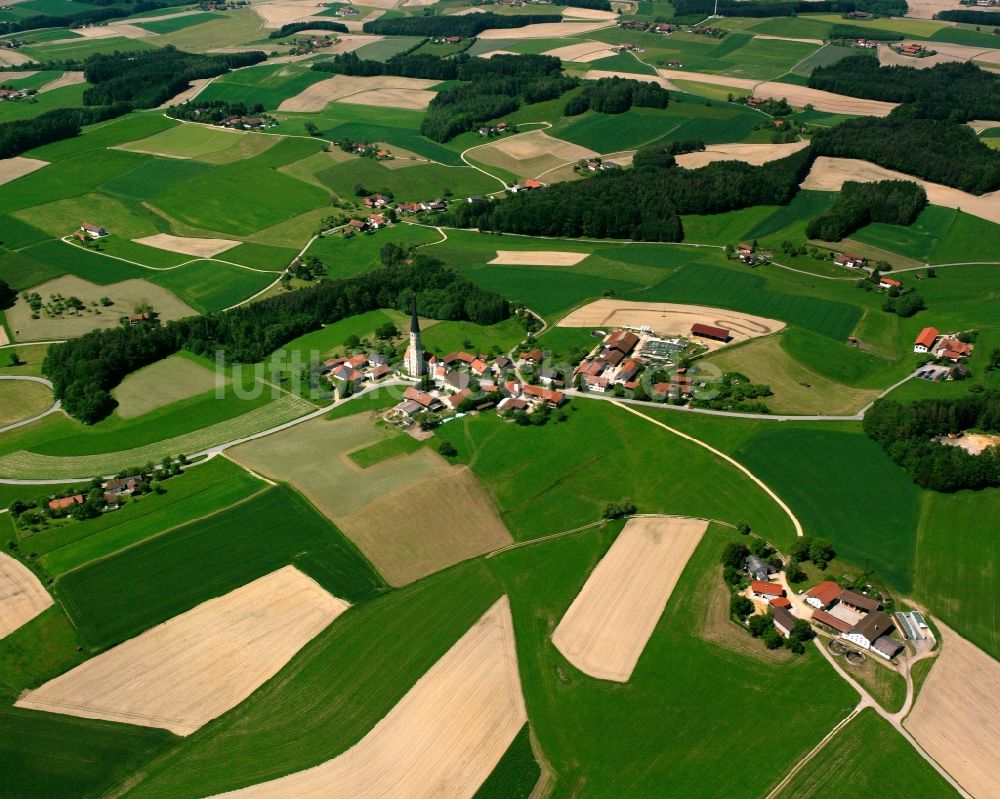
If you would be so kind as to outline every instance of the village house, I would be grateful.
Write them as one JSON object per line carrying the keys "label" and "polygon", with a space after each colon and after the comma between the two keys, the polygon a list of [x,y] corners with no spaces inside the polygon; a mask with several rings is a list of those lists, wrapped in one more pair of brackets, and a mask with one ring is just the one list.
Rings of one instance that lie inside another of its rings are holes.
{"label": "village house", "polygon": [[442,409],[444,406],[441,400],[425,392],[419,390],[412,386],[405,389],[403,402],[396,406],[398,410],[411,417],[420,412],[435,412]]}
{"label": "village house", "polygon": [[884,290],[895,289],[900,289],[902,286],[902,282],[895,279],[883,276],[884,277],[880,277],[879,288]]}
{"label": "village house", "polygon": [[357,15],[357,10],[350,6],[342,6],[335,12],[338,17],[345,17]]}
{"label": "village house", "polygon": [[140,485],[141,481],[139,477],[135,476],[115,479],[102,483],[101,487],[105,494],[117,496],[133,494]]}
{"label": "village house", "polygon": [[523,181],[524,182],[517,183],[509,187],[512,193],[536,189],[544,187],[545,184],[537,180],[528,178]]}
{"label": "village house", "polygon": [[866,614],[862,621],[846,633],[843,633],[843,637],[866,650],[871,648],[873,643],[882,636],[892,632],[894,627],[890,618],[887,614],[881,611],[873,611]]}
{"label": "village house", "polygon": [[145,312],[135,313],[128,315],[127,319],[130,326],[136,326],[142,324],[151,324],[155,322],[154,315],[147,311]]}
{"label": "village house", "polygon": [[565,396],[562,392],[533,385],[527,384],[520,387],[521,393],[530,399],[536,399],[546,403],[552,407],[558,407],[565,402]]}
{"label": "village house", "polygon": [[916,338],[913,349],[914,353],[926,353],[932,350],[940,332],[935,328],[926,326]]}
{"label": "village house", "polygon": [[83,222],[80,227],[80,232],[87,237],[91,239],[96,239],[108,236],[109,232],[104,227],[87,222]]}
{"label": "village house", "polygon": [[662,34],[668,34],[674,31],[674,26],[668,23],[658,23],[652,30],[653,33]]}
{"label": "village house", "polygon": [[404,214],[413,214],[422,211],[423,209],[420,203],[399,203],[397,206],[397,211]]}
{"label": "village house", "polygon": [[900,53],[908,55],[917,56],[923,55],[925,51],[925,47],[915,43],[903,44],[899,49]]}
{"label": "village house", "polygon": [[447,210],[447,204],[443,199],[439,198],[429,202],[421,202],[421,209],[425,211],[430,211],[434,212]]}
{"label": "village house", "polygon": [[949,360],[956,364],[961,359],[969,356],[973,349],[972,345],[962,342],[952,336],[942,336],[933,349],[933,353],[936,357]]}
{"label": "village house", "polygon": [[785,639],[789,638],[796,621],[796,619],[786,607],[776,606],[772,606],[771,610],[774,627]]}
{"label": "village house", "polygon": [[785,591],[781,584],[768,582],[769,581],[755,579],[751,582],[750,591],[753,596],[768,599],[775,597],[784,597]]}
{"label": "village house", "polygon": [[12,101],[20,99],[23,97],[27,96],[27,92],[15,89],[0,88],[0,100],[8,101]]}
{"label": "village house", "polygon": [[810,590],[805,596],[806,603],[815,608],[822,610],[826,610],[838,601],[841,595],[842,591],[841,587],[835,582],[827,580],[822,582]]}
{"label": "village house", "polygon": [[542,350],[538,347],[523,351],[520,354],[520,360],[523,365],[534,365],[538,364],[543,360],[544,354]]}
{"label": "village house", "polygon": [[74,504],[83,505],[85,500],[83,494],[77,494],[71,496],[50,500],[48,503],[48,508],[55,511],[64,510],[73,506]]}
{"label": "village house", "polygon": [[381,214],[372,214],[366,219],[368,227],[372,230],[377,230],[388,225],[388,220]]}
{"label": "village house", "polygon": [[791,601],[786,597],[782,596],[773,598],[768,603],[771,608],[791,608]]}
{"label": "village house", "polygon": [[376,193],[365,197],[364,200],[364,205],[369,208],[381,208],[387,206],[391,201],[391,199],[381,194]]}
{"label": "village house", "polygon": [[750,555],[745,559],[744,566],[744,570],[756,580],[763,581],[767,581],[770,575],[778,571],[776,568],[756,555]]}
{"label": "village house", "polygon": [[669,385],[669,395],[676,397],[688,397],[692,396],[694,390],[692,377],[688,375],[686,368],[679,368],[671,378]]}
{"label": "village house", "polygon": [[834,256],[833,260],[836,265],[851,268],[862,268],[866,263],[866,259],[862,256],[837,252]]}
{"label": "village house", "polygon": [[347,222],[348,229],[357,232],[363,232],[368,229],[368,225],[366,221],[358,219],[352,219]]}

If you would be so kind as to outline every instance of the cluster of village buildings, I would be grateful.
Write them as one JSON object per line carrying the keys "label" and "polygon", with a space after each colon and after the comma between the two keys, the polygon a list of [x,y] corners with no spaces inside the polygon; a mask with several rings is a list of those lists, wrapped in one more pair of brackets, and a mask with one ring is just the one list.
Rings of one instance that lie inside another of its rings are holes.
{"label": "cluster of village buildings", "polygon": [[[812,610],[807,620],[822,630],[834,633],[862,650],[868,651],[886,660],[896,657],[906,647],[891,634],[897,629],[907,638],[921,636],[920,623],[926,627],[923,617],[916,613],[918,623],[909,618],[912,614],[899,613],[891,616],[883,611],[881,603],[874,598],[846,588],[830,580],[819,583],[804,595],[805,604]],[[762,609],[771,613],[775,628],[785,639],[789,637],[796,622],[800,617],[794,615],[794,606],[781,583],[769,581],[777,569],[757,556],[749,555],[745,562],[745,570],[752,579],[747,592],[751,598],[764,605]]]}
{"label": "cluster of village buildings", "polygon": [[[141,485],[141,478],[136,476],[105,480],[101,485],[104,510],[114,510],[120,507],[123,498],[135,494]],[[85,495],[81,493],[53,499],[48,502],[49,511],[57,513],[70,510],[74,505],[83,505],[86,501]]]}
{"label": "cluster of village buildings", "polygon": [[30,96],[37,93],[35,89],[27,90],[29,89],[0,88],[0,101],[16,101]]}
{"label": "cluster of village buildings", "polygon": [[971,355],[973,349],[973,345],[960,341],[957,333],[941,334],[935,327],[925,327],[917,337],[914,344],[913,351],[919,354],[930,354],[936,358],[946,360],[957,363]]}

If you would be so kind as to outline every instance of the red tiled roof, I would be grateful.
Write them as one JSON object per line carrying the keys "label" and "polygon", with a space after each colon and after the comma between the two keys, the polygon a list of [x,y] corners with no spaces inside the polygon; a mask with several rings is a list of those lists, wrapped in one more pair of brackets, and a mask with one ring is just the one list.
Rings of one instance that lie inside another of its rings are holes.
{"label": "red tiled roof", "polygon": [[56,499],[49,501],[48,506],[52,510],[63,509],[70,507],[74,504],[84,504],[84,498],[82,494],[78,494],[72,496]]}
{"label": "red tiled roof", "polygon": [[411,386],[406,389],[404,393],[404,399],[411,400],[426,408],[430,407],[435,401],[434,397]]}
{"label": "red tiled roof", "polygon": [[785,597],[777,597],[770,600],[769,604],[773,607],[780,608],[787,608],[791,606],[790,600]]}
{"label": "red tiled roof", "polygon": [[828,580],[819,584],[807,592],[806,596],[815,598],[821,602],[824,606],[828,605],[841,596],[842,590],[840,586],[836,583]]}
{"label": "red tiled roof", "polygon": [[928,348],[932,346],[939,333],[938,329],[931,327],[926,327],[921,332],[916,339],[915,345],[922,345]]}
{"label": "red tiled roof", "polygon": [[784,596],[785,592],[783,588],[780,584],[759,580],[752,580],[751,587],[752,592],[772,596]]}
{"label": "red tiled roof", "polygon": [[370,373],[371,379],[377,380],[392,372],[389,366],[383,364],[373,368]]}
{"label": "red tiled roof", "polygon": [[692,325],[691,334],[698,336],[704,336],[721,339],[725,339],[729,338],[730,334],[729,330],[719,327],[696,323]]}
{"label": "red tiled roof", "polygon": [[898,287],[902,285],[901,281],[886,277],[882,277],[880,280],[880,284],[883,284]]}
{"label": "red tiled roof", "polygon": [[535,397],[557,405],[562,403],[565,395],[561,392],[541,387],[528,384],[521,387],[523,394]]}

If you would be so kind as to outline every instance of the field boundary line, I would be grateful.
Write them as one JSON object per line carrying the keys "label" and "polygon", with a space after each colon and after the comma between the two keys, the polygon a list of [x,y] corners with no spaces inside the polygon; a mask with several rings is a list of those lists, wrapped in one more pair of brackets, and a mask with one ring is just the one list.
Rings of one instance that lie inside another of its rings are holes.
{"label": "field boundary line", "polygon": [[[70,236],[64,236],[59,240],[79,250],[95,255],[113,259],[153,271],[163,272],[176,270],[199,261],[217,262],[263,274],[280,274],[285,270],[264,270],[212,257],[196,257],[177,265],[168,267],[155,267],[125,258],[100,251],[95,251],[73,244]],[[248,243],[240,240],[240,244]]]}
{"label": "field boundary line", "polygon": [[766,795],[765,799],[777,799],[781,792],[808,763],[846,726],[867,706],[861,700],[846,717],[839,722],[821,739],[819,743],[800,760],[792,768],[778,784]]}
{"label": "field boundary line", "polygon": [[616,400],[612,400],[612,404],[644,419],[675,435],[699,445],[734,466],[748,477],[766,492],[782,509],[790,519],[796,532],[797,537],[803,537],[804,533],[802,525],[791,509],[770,487],[743,465],[727,454],[696,438],[680,431],[629,406]]}
{"label": "field boundary line", "polygon": [[225,507],[166,528],[155,534],[134,542],[116,550],[88,561],[59,574],[54,581],[53,586],[57,586],[60,581],[66,576],[96,563],[103,561],[151,541],[158,539],[181,528],[210,518],[230,509],[239,507],[258,496],[271,490],[272,485],[258,490],[240,500]]}

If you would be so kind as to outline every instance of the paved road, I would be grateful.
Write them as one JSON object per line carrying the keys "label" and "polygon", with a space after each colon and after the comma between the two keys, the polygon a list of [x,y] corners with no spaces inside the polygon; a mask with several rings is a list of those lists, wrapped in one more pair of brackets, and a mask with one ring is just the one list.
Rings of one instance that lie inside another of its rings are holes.
{"label": "paved road", "polygon": [[[61,402],[57,400],[52,406],[45,411],[30,418],[1,427],[0,428],[0,434],[28,425],[51,414],[61,410]],[[28,376],[0,375],[0,380],[14,381],[15,380],[39,383],[50,389],[54,388],[49,380],[40,377]]]}

